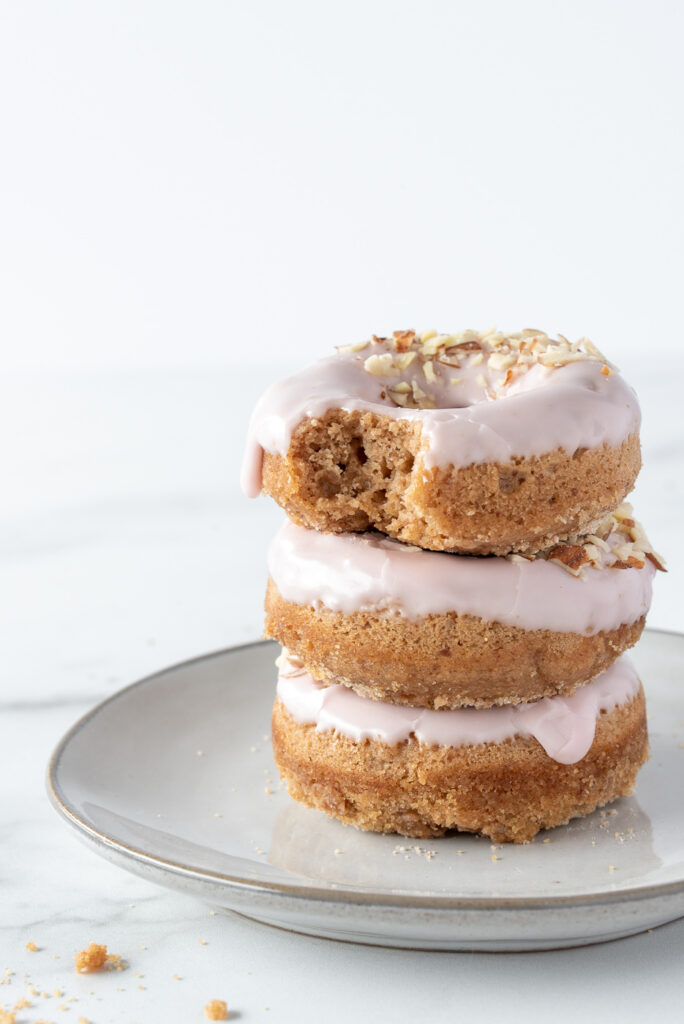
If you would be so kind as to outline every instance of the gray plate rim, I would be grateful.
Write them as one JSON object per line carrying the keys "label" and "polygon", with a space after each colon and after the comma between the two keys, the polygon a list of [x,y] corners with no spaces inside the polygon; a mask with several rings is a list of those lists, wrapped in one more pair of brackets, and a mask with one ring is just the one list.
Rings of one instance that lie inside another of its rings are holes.
{"label": "gray plate rim", "polygon": [[[94,706],[72,725],[57,744],[48,762],[46,777],[47,794],[53,807],[83,838],[117,852],[125,858],[182,877],[216,884],[232,891],[262,895],[279,895],[289,899],[311,901],[322,904],[335,903],[369,907],[438,911],[509,911],[514,912],[616,904],[677,895],[684,892],[684,877],[676,881],[609,891],[603,891],[574,896],[540,897],[426,897],[411,894],[373,893],[363,889],[350,888],[330,890],[300,884],[259,881],[243,876],[226,874],[198,868],[156,856],[104,833],[83,820],[62,791],[58,779],[60,761],[71,740],[109,705],[123,698],[132,691],[177,670],[227,655],[236,651],[267,646],[272,641],[260,640],[232,646],[178,662],[125,686]],[[674,630],[648,629],[648,633],[677,637],[684,642],[684,634]]]}

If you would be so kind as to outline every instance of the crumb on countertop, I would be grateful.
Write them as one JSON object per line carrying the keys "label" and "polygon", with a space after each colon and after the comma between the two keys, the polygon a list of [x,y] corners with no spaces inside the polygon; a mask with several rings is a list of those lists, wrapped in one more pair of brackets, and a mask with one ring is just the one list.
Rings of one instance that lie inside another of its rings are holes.
{"label": "crumb on countertop", "polygon": [[106,968],[110,970],[122,971],[127,968],[127,963],[119,954],[108,954],[106,962]]}
{"label": "crumb on countertop", "polygon": [[119,954],[108,954],[106,945],[91,943],[87,948],[80,951],[75,955],[76,973],[92,973],[103,969],[121,971],[125,970],[127,965],[124,959]]}
{"label": "crumb on countertop", "polygon": [[208,1019],[216,1021],[224,1021],[228,1019],[227,1005],[225,1001],[216,999],[213,999],[204,1007],[204,1014]]}
{"label": "crumb on countertop", "polygon": [[32,952],[38,952],[39,948],[34,941],[28,941],[25,947],[26,950]]}
{"label": "crumb on countertop", "polygon": [[76,972],[81,973],[88,973],[97,971],[103,968],[107,960],[107,949],[106,945],[100,945],[92,942],[87,949],[83,949],[75,955]]}

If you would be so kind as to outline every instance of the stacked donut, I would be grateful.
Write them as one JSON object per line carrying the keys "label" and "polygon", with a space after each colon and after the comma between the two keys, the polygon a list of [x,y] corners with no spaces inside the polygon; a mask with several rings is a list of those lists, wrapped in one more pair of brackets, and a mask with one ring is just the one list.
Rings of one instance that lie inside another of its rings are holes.
{"label": "stacked donut", "polygon": [[640,471],[639,408],[633,391],[590,341],[553,340],[539,331],[444,334],[407,331],[347,347],[265,392],[252,417],[243,480],[247,494],[270,493],[290,516],[270,545],[265,634],[284,644],[272,725],[275,759],[293,797],[360,828],[419,837],[439,835],[450,829],[482,833],[497,841],[529,841],[541,829],[556,826],[630,792],[648,749],[644,695],[626,651],[639,639],[650,602],[653,574],[662,565],[624,499]]}

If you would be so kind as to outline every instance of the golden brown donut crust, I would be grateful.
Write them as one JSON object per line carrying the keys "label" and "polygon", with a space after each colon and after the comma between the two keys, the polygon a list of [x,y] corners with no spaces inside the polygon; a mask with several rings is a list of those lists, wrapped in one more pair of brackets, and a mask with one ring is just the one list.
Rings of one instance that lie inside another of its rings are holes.
{"label": "golden brown donut crust", "polygon": [[322,418],[304,420],[293,433],[287,456],[264,453],[262,489],[279,503],[296,524],[326,532],[360,532],[373,527],[393,537],[427,549],[492,554],[542,549],[573,533],[586,532],[590,525],[618,506],[632,488],[641,465],[639,437],[635,433],[618,446],[608,445],[568,452],[560,448],[542,456],[517,457],[507,464],[474,464],[464,468],[424,468],[422,456],[425,444],[418,421],[396,420],[370,412],[350,412],[332,409]]}
{"label": "golden brown donut crust", "polygon": [[496,842],[528,842],[539,830],[564,824],[633,791],[636,775],[648,756],[648,741],[643,690],[632,701],[598,717],[594,742],[588,754],[576,764],[564,765],[551,760],[534,738],[515,737],[504,742],[457,748],[423,745],[413,741],[391,746],[368,740],[358,743],[338,733],[316,731],[315,726],[298,724],[277,699],[273,708],[272,731],[275,760],[292,798],[364,830],[418,837],[440,836],[450,829],[482,833]]}
{"label": "golden brown donut crust", "polygon": [[559,694],[569,694],[610,666],[626,650],[638,642],[646,618],[595,635],[524,629],[453,612],[429,616],[418,622],[401,616],[367,611],[346,614],[289,603],[280,594],[274,582],[269,579],[265,603],[265,636],[277,640],[302,662],[313,679],[347,685],[363,696],[385,702],[438,709],[527,702]]}

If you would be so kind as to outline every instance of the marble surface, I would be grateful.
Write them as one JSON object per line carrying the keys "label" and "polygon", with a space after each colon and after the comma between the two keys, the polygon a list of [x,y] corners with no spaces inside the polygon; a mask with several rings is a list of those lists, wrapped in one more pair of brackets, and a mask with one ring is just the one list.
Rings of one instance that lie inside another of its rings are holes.
{"label": "marble surface", "polygon": [[[0,1005],[13,1005],[26,991],[25,972],[37,993],[16,1021],[167,1022],[200,1020],[208,999],[226,998],[236,1020],[342,1021],[427,1016],[434,1021],[506,1009],[508,1019],[547,1020],[567,1021],[616,1014],[626,1021],[669,1015],[679,988],[684,947],[684,920],[633,938],[591,948],[540,954],[435,954],[365,948],[280,932],[232,915],[212,913],[202,904],[130,876],[89,853],[46,803],[43,774],[50,752],[64,731],[92,705],[121,686],[173,662],[260,635],[265,543],[282,516],[268,501],[247,502],[236,485],[247,414],[265,379],[253,367],[9,377],[0,386],[0,428],[3,436],[2,585],[0,599],[4,659],[0,705],[4,733],[1,758],[0,971],[11,971],[0,991]],[[644,413],[644,468],[633,500],[654,544],[668,559],[670,574],[658,578],[650,626],[682,630],[683,560],[677,543],[684,497],[682,480],[684,437],[679,390],[684,357],[661,367],[655,354],[648,366],[624,365],[625,374],[638,386]],[[77,977],[72,954],[90,941],[102,941],[128,962],[126,971]]]}

